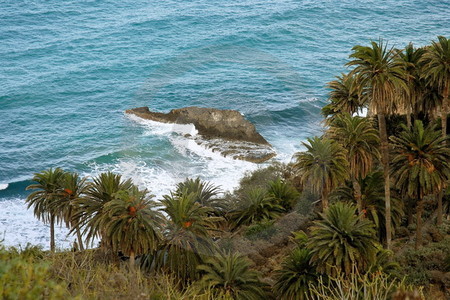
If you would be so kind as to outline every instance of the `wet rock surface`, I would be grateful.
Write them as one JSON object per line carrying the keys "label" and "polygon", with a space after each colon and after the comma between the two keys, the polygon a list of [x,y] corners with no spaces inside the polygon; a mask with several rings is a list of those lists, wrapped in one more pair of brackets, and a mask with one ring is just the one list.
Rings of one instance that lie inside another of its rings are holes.
{"label": "wet rock surface", "polygon": [[148,107],[142,107],[131,109],[126,111],[126,113],[135,115],[141,118],[163,123],[182,124],[193,124],[202,138],[192,137],[197,143],[209,148],[213,151],[218,151],[224,156],[257,163],[263,162],[277,155],[269,143],[257,132],[255,126],[250,122],[244,118],[240,112],[233,110],[221,110],[212,108],[188,107],[172,110],[168,113],[152,112]]}

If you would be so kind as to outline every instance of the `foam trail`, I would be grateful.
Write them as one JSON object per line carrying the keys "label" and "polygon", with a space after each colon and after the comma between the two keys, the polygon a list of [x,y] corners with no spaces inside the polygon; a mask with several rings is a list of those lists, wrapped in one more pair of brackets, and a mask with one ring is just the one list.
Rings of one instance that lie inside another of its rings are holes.
{"label": "foam trail", "polygon": [[221,186],[223,190],[230,191],[237,187],[240,179],[245,172],[254,170],[258,167],[256,164],[249,162],[225,157],[218,152],[216,152],[202,145],[199,145],[196,141],[184,137],[176,136],[171,138],[171,142],[177,150],[188,155],[193,156],[198,160],[202,162],[204,166],[200,173],[194,174],[190,177],[198,176],[204,180],[210,181]]}
{"label": "foam trail", "polygon": [[172,133],[177,133],[182,135],[186,135],[188,134],[195,137],[198,133],[198,131],[193,124],[181,124],[163,123],[144,119],[132,114],[125,114],[126,117],[142,126],[147,129],[146,135],[161,135],[166,136]]}
{"label": "foam trail", "polygon": [[[155,186],[168,192],[175,187],[176,183],[182,181],[187,177],[199,177],[221,186],[223,190],[230,191],[237,187],[240,179],[245,172],[257,169],[259,165],[249,162],[225,157],[218,152],[215,152],[203,145],[199,145],[192,137],[201,138],[198,133],[193,124],[182,125],[161,123],[143,119],[133,115],[127,115],[131,120],[135,121],[146,129],[145,135],[160,135],[167,136],[169,140],[177,151],[193,163],[196,167],[190,167],[188,162],[186,166],[181,166],[182,172],[162,170],[156,171],[153,167],[148,167],[145,163],[141,162],[125,167],[131,162],[116,164],[116,169],[129,178],[135,178],[139,181]],[[153,193],[159,195],[164,194],[157,190],[151,189]],[[185,137],[188,133],[191,137]],[[161,174],[164,178],[161,182]],[[181,168],[175,168],[177,171]]]}

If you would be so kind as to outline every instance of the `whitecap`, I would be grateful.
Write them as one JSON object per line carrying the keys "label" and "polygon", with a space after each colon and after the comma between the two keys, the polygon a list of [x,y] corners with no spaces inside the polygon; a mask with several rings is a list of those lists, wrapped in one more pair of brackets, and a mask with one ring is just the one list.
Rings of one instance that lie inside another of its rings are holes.
{"label": "whitecap", "polygon": [[[7,246],[24,247],[29,243],[33,245],[37,245],[41,246],[45,249],[49,249],[50,233],[49,225],[45,224],[37,219],[35,217],[32,209],[28,209],[24,199],[20,198],[11,198],[0,201],[0,209],[2,213],[0,217],[0,240],[2,240],[2,244]],[[67,236],[68,232],[67,228],[59,226],[55,226],[55,237],[56,247],[60,249],[66,249],[72,247],[75,238],[72,236]]]}
{"label": "whitecap", "polygon": [[188,135],[195,136],[198,134],[198,130],[196,129],[194,124],[183,124],[163,123],[145,119],[139,117],[133,114],[125,114],[126,117],[142,126],[147,130],[145,135],[158,135],[167,136],[173,133],[176,133],[182,135]]}

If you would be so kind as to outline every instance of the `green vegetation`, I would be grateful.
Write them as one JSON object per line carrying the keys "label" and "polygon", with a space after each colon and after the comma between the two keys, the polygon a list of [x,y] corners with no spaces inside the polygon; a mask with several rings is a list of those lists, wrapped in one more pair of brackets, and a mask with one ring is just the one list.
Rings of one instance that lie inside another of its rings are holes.
{"label": "green vegetation", "polygon": [[434,194],[439,192],[443,189],[450,178],[450,148],[446,146],[447,137],[441,137],[440,133],[436,131],[434,126],[429,126],[424,129],[423,124],[420,120],[416,120],[412,128],[404,128],[404,131],[400,133],[398,137],[392,137],[394,154],[392,162],[393,170],[393,176],[396,182],[397,188],[407,195],[417,199],[417,206],[416,249],[422,244],[422,223],[423,199],[425,195]]}
{"label": "green vegetation", "polygon": [[299,173],[300,179],[303,185],[312,187],[313,191],[321,194],[322,211],[328,207],[328,197],[331,191],[338,186],[343,183],[348,176],[348,162],[346,159],[346,150],[339,144],[333,140],[325,138],[313,137],[315,138],[308,139],[308,143],[303,143],[307,150],[296,155],[296,162],[295,167]]}
{"label": "green vegetation", "polygon": [[379,140],[376,129],[373,127],[372,120],[356,116],[354,117],[346,113],[338,114],[330,125],[329,136],[343,146],[347,151],[347,160],[349,163],[350,177],[354,190],[354,197],[358,207],[358,211],[361,212],[363,208],[361,189],[358,179],[365,178],[371,170],[375,162],[379,156],[379,152],[378,148]]}
{"label": "green vegetation", "polygon": [[370,220],[357,216],[355,207],[342,202],[338,202],[327,209],[321,215],[321,219],[314,222],[314,226],[311,227],[311,236],[307,244],[307,248],[311,251],[311,262],[317,266],[317,270],[328,275],[335,275],[342,272],[349,276],[356,269],[361,271],[367,268],[374,260],[378,248],[373,224]]}
{"label": "green vegetation", "polygon": [[208,290],[212,291],[215,297],[220,298],[225,297],[225,298],[241,300],[252,300],[263,299],[268,296],[267,290],[267,286],[260,281],[256,272],[249,269],[251,263],[245,258],[239,254],[225,253],[220,253],[206,260],[204,264],[199,266],[197,269],[204,273],[199,283],[200,285]]}
{"label": "green vegetation", "polygon": [[277,270],[276,274],[276,282],[274,285],[274,293],[281,299],[286,299],[299,300],[308,299],[311,297],[310,286],[317,283],[319,275],[311,261],[311,254],[309,249],[297,247],[290,254],[281,265],[281,269]]}
{"label": "green vegetation", "polygon": [[50,247],[51,251],[55,251],[55,235],[54,230],[55,222],[60,221],[63,214],[57,210],[57,202],[61,200],[64,197],[61,197],[62,189],[61,182],[65,172],[59,168],[51,169],[35,174],[32,180],[37,183],[27,186],[27,190],[36,190],[27,197],[28,208],[33,207],[34,211],[34,215],[45,223],[50,223]]}
{"label": "green vegetation", "polygon": [[[326,126],[323,136],[310,138],[303,144],[305,151],[296,153],[292,165],[274,164],[245,175],[236,191],[223,194],[219,187],[203,180],[188,178],[162,199],[154,199],[149,191],[140,189],[131,182],[110,171],[89,179],[57,168],[35,174],[27,202],[37,218],[50,225],[51,234],[50,253],[31,246],[21,250],[0,248],[0,296],[6,299],[111,299],[407,299],[437,299],[449,297],[450,275],[450,223],[446,219],[450,173],[450,152],[447,131],[447,116],[449,112],[450,64],[450,39],[439,37],[429,46],[418,48],[409,43],[404,49],[391,48],[383,41],[371,42],[369,46],[355,46],[347,64],[351,70],[329,83],[329,103],[322,110]],[[55,252],[54,223],[65,224],[78,241],[72,252]],[[368,110],[367,117],[353,116],[364,109]],[[92,249],[93,243],[98,238],[101,246]]]}

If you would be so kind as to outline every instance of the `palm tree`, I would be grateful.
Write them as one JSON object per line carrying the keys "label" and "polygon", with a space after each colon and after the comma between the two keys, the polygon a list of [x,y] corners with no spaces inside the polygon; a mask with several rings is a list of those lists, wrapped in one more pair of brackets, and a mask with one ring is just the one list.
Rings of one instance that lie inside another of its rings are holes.
{"label": "palm tree", "polygon": [[92,182],[88,184],[85,197],[79,200],[79,211],[75,214],[74,219],[78,221],[77,226],[84,228],[83,232],[86,236],[86,241],[88,244],[93,241],[96,237],[101,237],[101,246],[105,249],[111,246],[111,242],[107,240],[105,233],[102,229],[101,222],[104,221],[104,207],[106,203],[113,200],[116,192],[130,190],[133,186],[133,182],[129,179],[123,181],[121,175],[115,174],[111,172],[101,173],[101,174],[94,178]]}
{"label": "palm tree", "polygon": [[188,194],[195,193],[194,200],[204,206],[212,208],[215,212],[219,213],[225,209],[223,200],[217,198],[221,191],[219,187],[214,185],[209,182],[202,181],[197,177],[196,179],[192,179],[188,178],[183,182],[177,184],[176,189],[174,194],[179,196],[184,193]]}
{"label": "palm tree", "polygon": [[289,181],[282,180],[278,177],[277,179],[268,183],[268,187],[267,191],[270,196],[286,211],[291,210],[294,206],[300,195],[300,194],[295,188]]}
{"label": "palm tree", "polygon": [[411,115],[413,111],[416,115],[420,110],[420,106],[424,93],[424,88],[421,77],[422,58],[425,52],[424,48],[415,48],[412,43],[409,43],[403,51],[397,49],[397,55],[395,56],[399,63],[403,66],[404,72],[404,79],[407,85],[407,90],[403,90],[400,95],[399,101],[399,105],[406,114],[407,120],[407,126],[411,127],[412,124],[411,119]]}
{"label": "palm tree", "polygon": [[244,196],[237,199],[236,203],[233,204],[234,208],[229,214],[235,226],[247,225],[264,220],[270,220],[278,217],[283,210],[283,207],[277,203],[278,201],[269,194],[268,194],[266,190],[261,188],[253,188],[247,192]]}
{"label": "palm tree", "polygon": [[121,251],[130,257],[130,267],[134,268],[136,254],[143,254],[156,250],[161,240],[161,229],[164,219],[160,212],[155,209],[156,203],[151,199],[154,195],[149,195],[147,190],[140,191],[136,186],[128,190],[122,190],[116,193],[114,199],[108,202],[104,206],[103,219],[101,223],[108,240],[112,241],[112,246],[115,251]]}
{"label": "palm tree", "polygon": [[165,195],[161,203],[164,207],[161,210],[168,216],[168,224],[164,231],[164,243],[156,258],[156,263],[159,267],[167,269],[172,272],[180,279],[184,282],[198,278],[196,267],[202,263],[205,256],[212,255],[214,248],[210,235],[210,231],[214,229],[219,218],[210,216],[213,209],[203,206],[195,201],[195,194],[184,194],[178,195],[172,194],[170,195]]}
{"label": "palm tree", "polygon": [[296,154],[296,160],[295,167],[303,185],[309,185],[314,192],[321,194],[322,207],[324,211],[328,206],[328,195],[333,189],[345,181],[348,176],[348,163],[345,149],[341,147],[338,143],[330,139],[314,137],[307,139],[308,143],[302,143],[308,150]]}
{"label": "palm tree", "polygon": [[[372,221],[377,229],[377,234],[380,241],[385,241],[386,236],[385,213],[384,188],[383,183],[383,173],[379,171],[372,172],[365,177],[359,180],[359,185],[361,188],[361,207],[363,216]],[[395,232],[395,229],[401,225],[403,214],[404,216],[403,202],[398,197],[391,197],[391,219],[392,231]],[[346,201],[352,203],[356,203],[355,193],[352,188],[346,185],[336,189],[330,196],[331,201]]]}
{"label": "palm tree", "polygon": [[55,208],[54,202],[58,201],[61,194],[61,188],[60,183],[65,171],[59,168],[54,169],[50,168],[50,169],[39,173],[35,173],[32,181],[37,182],[26,187],[26,190],[37,190],[28,195],[26,201],[29,208],[34,206],[34,215],[45,223],[50,223],[50,248],[53,253],[55,250],[55,234],[54,230],[55,222],[61,221],[61,216]]}
{"label": "palm tree", "polygon": [[[433,41],[431,46],[426,48],[426,51],[423,57],[425,77],[429,79],[437,88],[442,97],[441,114],[441,119],[442,135],[444,138],[447,134],[447,116],[449,108],[450,77],[450,40],[442,36],[438,36],[438,42]],[[442,214],[443,216],[442,199],[443,195],[441,192],[438,198],[438,209],[437,224],[442,225]]]}
{"label": "palm tree", "polygon": [[317,283],[318,275],[314,266],[310,263],[311,259],[311,254],[309,249],[297,247],[292,252],[281,265],[281,269],[276,271],[276,281],[273,287],[275,294],[278,295],[279,299],[302,300],[307,299],[311,299],[312,296],[309,290],[309,286]]}
{"label": "palm tree", "polygon": [[388,49],[387,45],[380,40],[379,42],[371,42],[371,47],[357,45],[352,48],[353,52],[349,58],[355,58],[346,65],[356,67],[350,72],[355,75],[359,84],[362,89],[367,89],[369,100],[369,111],[377,115],[378,119],[379,137],[380,135],[382,160],[384,174],[386,219],[386,240],[387,248],[390,248],[392,234],[391,229],[390,177],[389,164],[389,148],[385,116],[391,114],[396,111],[399,95],[399,91],[403,90],[407,91],[407,85],[404,79],[404,70],[402,65],[396,58],[395,52],[393,48]]}
{"label": "palm tree", "polygon": [[378,146],[379,144],[379,138],[371,120],[367,118],[358,117],[358,116],[353,117],[349,114],[341,114],[332,122],[328,133],[331,139],[333,139],[342,145],[347,151],[347,159],[349,163],[350,178],[352,182],[356,201],[359,212],[362,212],[361,193],[361,187],[358,180],[365,177],[371,171],[375,161],[379,156]]}
{"label": "palm tree", "polygon": [[311,235],[306,247],[311,251],[311,263],[317,266],[318,271],[334,276],[342,271],[348,276],[352,271],[354,265],[359,270],[363,270],[370,265],[375,258],[377,251],[378,244],[376,240],[374,226],[372,222],[366,218],[362,218],[356,215],[356,207],[342,202],[339,202],[330,206],[325,212],[320,214],[321,219],[314,222],[314,224],[310,229]]}
{"label": "palm tree", "polygon": [[438,41],[432,41],[432,45],[426,48],[426,50],[423,56],[423,60],[424,66],[423,71],[426,77],[438,87],[443,99],[441,109],[442,134],[444,137],[447,133],[447,120],[450,85],[450,40],[442,36],[438,36]]}
{"label": "palm tree", "polygon": [[77,225],[78,221],[74,219],[76,214],[79,210],[79,201],[83,198],[86,191],[86,178],[80,178],[77,173],[65,172],[61,179],[60,185],[61,189],[59,201],[54,202],[55,208],[58,211],[62,213],[62,218],[66,224],[66,228],[67,227],[73,231],[74,230],[77,236],[79,249],[84,251],[82,236],[81,237],[80,227]]}
{"label": "palm tree", "polygon": [[368,273],[372,273],[383,272],[384,274],[388,274],[393,275],[400,278],[398,271],[400,270],[400,266],[397,261],[393,260],[394,252],[391,250],[385,249],[380,245],[377,252],[375,259],[372,264],[367,270]]}
{"label": "palm tree", "polygon": [[204,264],[200,265],[197,269],[204,273],[200,281],[200,285],[207,289],[213,290],[216,298],[224,297],[228,299],[245,300],[257,300],[267,298],[267,286],[258,279],[258,273],[250,269],[250,262],[244,257],[237,253],[220,253],[206,260]]}
{"label": "palm tree", "polygon": [[432,194],[443,189],[446,183],[450,178],[450,150],[445,143],[448,137],[442,137],[432,124],[425,128],[420,120],[416,120],[413,128],[408,128],[404,125],[404,131],[397,137],[392,137],[394,157],[392,163],[392,174],[396,181],[397,187],[404,193],[417,198],[417,218],[416,241],[416,249],[422,244],[422,224],[423,200],[424,196]]}
{"label": "palm tree", "polygon": [[327,88],[331,89],[329,96],[330,103],[322,108],[322,114],[327,118],[329,122],[332,122],[336,116],[342,113],[348,113],[352,115],[357,112],[366,105],[367,98],[365,93],[357,82],[353,74],[341,74],[341,76],[336,76],[337,80],[332,81],[327,84]]}

